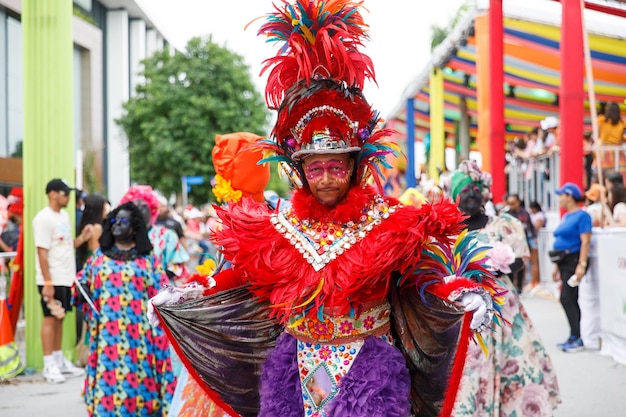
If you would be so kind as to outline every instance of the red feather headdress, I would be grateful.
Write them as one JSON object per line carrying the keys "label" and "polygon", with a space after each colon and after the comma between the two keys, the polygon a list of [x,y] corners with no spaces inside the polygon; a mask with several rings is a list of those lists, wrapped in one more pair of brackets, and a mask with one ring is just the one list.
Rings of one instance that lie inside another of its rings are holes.
{"label": "red feather headdress", "polygon": [[320,153],[358,153],[356,160],[358,166],[357,177],[364,183],[372,174],[382,191],[380,164],[388,166],[384,159],[388,153],[397,153],[397,145],[383,140],[393,132],[377,128],[380,122],[379,113],[372,109],[361,92],[366,78],[375,82],[373,63],[370,58],[359,50],[367,38],[367,27],[359,11],[362,1],[336,0],[299,0],[292,4],[284,0],[281,7],[274,5],[276,12],[269,15],[266,22],[259,30],[259,34],[268,36],[268,42],[283,42],[282,46],[277,55],[265,61],[263,72],[270,70],[265,94],[268,107],[278,110],[278,118],[270,139],[260,141],[256,146],[274,153],[259,163],[277,161],[289,165],[287,171],[296,177],[291,180],[296,184],[304,184],[300,161],[304,155]]}

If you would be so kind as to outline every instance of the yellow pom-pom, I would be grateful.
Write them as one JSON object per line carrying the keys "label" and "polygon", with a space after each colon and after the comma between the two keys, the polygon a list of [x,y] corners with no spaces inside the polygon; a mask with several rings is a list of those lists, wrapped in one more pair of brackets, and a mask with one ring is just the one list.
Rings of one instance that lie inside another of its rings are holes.
{"label": "yellow pom-pom", "polygon": [[241,200],[242,196],[242,192],[239,190],[234,190],[231,185],[231,181],[224,178],[220,175],[218,173],[215,178],[215,186],[212,190],[216,198],[219,202],[235,203]]}
{"label": "yellow pom-pom", "polygon": [[216,264],[214,260],[212,259],[206,259],[202,265],[198,265],[195,269],[200,275],[205,276],[211,276],[215,270],[216,268]]}

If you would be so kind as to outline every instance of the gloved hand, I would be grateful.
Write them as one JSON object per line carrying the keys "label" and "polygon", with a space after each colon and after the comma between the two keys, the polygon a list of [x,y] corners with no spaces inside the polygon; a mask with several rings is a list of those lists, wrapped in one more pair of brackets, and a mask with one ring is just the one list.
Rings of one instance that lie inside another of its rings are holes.
{"label": "gloved hand", "polygon": [[147,316],[149,321],[151,325],[155,327],[159,325],[159,319],[154,307],[166,304],[172,304],[178,302],[182,298],[184,294],[182,291],[177,291],[175,288],[169,287],[161,291],[155,296],[150,299],[148,305],[147,312]]}
{"label": "gloved hand", "polygon": [[470,330],[482,331],[487,327],[492,318],[492,315],[485,299],[480,295],[476,293],[466,293],[461,298],[460,302],[466,312],[473,311],[472,319],[470,325]]}

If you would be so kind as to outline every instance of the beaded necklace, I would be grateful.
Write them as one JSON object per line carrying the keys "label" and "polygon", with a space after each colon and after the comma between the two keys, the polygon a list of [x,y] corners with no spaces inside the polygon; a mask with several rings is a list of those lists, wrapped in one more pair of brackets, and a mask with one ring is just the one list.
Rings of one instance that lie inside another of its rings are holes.
{"label": "beaded necklace", "polygon": [[315,271],[319,271],[362,239],[377,226],[389,217],[399,206],[391,206],[378,194],[369,204],[362,209],[358,219],[342,223],[328,219],[299,219],[294,212],[290,209],[272,215],[270,220],[278,232],[282,234],[303,256]]}

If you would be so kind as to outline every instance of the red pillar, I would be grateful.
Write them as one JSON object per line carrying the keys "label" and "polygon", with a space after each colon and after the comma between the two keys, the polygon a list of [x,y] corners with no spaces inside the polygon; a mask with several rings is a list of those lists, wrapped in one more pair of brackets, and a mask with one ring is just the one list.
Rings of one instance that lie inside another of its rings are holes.
{"label": "red pillar", "polygon": [[491,148],[490,154],[491,158],[490,165],[493,182],[492,191],[494,203],[502,202],[506,192],[505,171],[505,140],[504,95],[504,55],[503,38],[504,34],[502,0],[490,0],[489,17],[489,73],[490,79],[489,98],[490,104],[489,137]]}
{"label": "red pillar", "polygon": [[580,0],[561,0],[562,8],[562,18],[560,48],[561,80],[559,101],[560,123],[559,131],[560,145],[560,175],[561,183],[572,182],[583,188],[583,148],[582,143],[584,132],[584,59],[582,24],[582,13]]}

